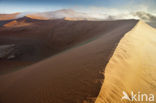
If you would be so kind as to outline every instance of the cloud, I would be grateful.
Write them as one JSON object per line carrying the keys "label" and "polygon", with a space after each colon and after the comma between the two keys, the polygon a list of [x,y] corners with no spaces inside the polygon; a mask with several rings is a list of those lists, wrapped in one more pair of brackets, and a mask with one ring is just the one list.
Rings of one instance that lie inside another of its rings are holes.
{"label": "cloud", "polygon": [[[49,19],[60,18],[68,17],[71,18],[77,18],[83,20],[81,19],[98,20],[112,20],[129,19],[140,19],[146,22],[155,27],[156,27],[156,18],[155,13],[149,11],[147,7],[142,5],[143,6],[137,6],[143,11],[139,11],[139,9],[135,9],[135,5],[133,9],[121,9],[111,8],[97,7],[81,8],[75,8],[74,10],[70,9],[65,9],[54,11],[47,12],[33,13],[32,14],[45,17]],[[16,17],[18,17],[18,18],[30,13],[24,12],[26,13],[22,13]]]}
{"label": "cloud", "polygon": [[148,6],[143,5],[139,5],[135,6],[135,4],[132,9],[132,7],[130,8],[125,9],[119,8],[121,9],[117,8],[119,9],[115,8],[110,8],[98,7],[94,7],[78,9],[79,11],[84,12],[90,17],[102,20],[113,20],[128,19],[137,19],[142,20],[151,25],[154,27],[156,27],[156,11],[152,10],[152,12],[148,7]]}
{"label": "cloud", "polygon": [[145,11],[139,11],[141,12],[137,12],[133,13],[134,16],[138,16],[139,18],[148,22],[152,21],[156,21],[156,16],[149,13],[143,12]]}
{"label": "cloud", "polygon": [[156,15],[151,14],[146,12],[140,11],[141,12],[136,12],[131,14],[140,18],[140,19],[146,22],[151,25],[151,26],[156,27]]}

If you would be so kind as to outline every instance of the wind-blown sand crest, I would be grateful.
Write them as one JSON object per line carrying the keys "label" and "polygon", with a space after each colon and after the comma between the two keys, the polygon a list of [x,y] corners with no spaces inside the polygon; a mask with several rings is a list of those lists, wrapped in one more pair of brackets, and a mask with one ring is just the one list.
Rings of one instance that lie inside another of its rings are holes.
{"label": "wind-blown sand crest", "polygon": [[[109,61],[105,69],[105,74],[104,72],[105,77],[104,82],[101,89],[98,97],[97,98],[95,103],[118,103],[137,102],[135,101],[121,100],[124,91],[130,96],[132,91],[137,94],[139,93],[140,94],[146,93],[147,95],[152,94],[156,95],[156,74],[155,76],[156,70],[156,63],[155,65],[156,57],[156,29],[153,28],[141,21],[139,21],[136,26],[123,37],[119,43],[113,55]],[[150,100],[146,101],[145,100],[146,98],[144,97],[144,102],[146,103]],[[139,101],[138,96],[138,95],[136,97],[137,101]]]}

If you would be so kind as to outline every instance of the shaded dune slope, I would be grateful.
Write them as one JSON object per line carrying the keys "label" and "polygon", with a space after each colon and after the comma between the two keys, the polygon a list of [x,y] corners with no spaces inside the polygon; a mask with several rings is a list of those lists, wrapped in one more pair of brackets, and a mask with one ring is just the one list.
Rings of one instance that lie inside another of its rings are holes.
{"label": "shaded dune slope", "polygon": [[[113,51],[118,43],[125,33],[132,29],[137,22],[136,20],[125,20],[127,21],[104,22],[105,26],[103,28],[103,24],[97,25],[98,21],[94,25],[93,22],[85,21],[72,22],[62,21],[59,23],[66,22],[68,26],[65,30],[62,28],[66,33],[66,29],[68,32],[75,32],[72,30],[78,26],[80,29],[76,32],[82,33],[84,26],[88,28],[88,26],[93,25],[95,27],[88,29],[87,33],[91,31],[96,33],[96,29],[106,30],[106,32],[100,32],[104,34],[82,45],[76,47],[51,57],[47,59],[37,63],[31,66],[15,72],[1,76],[0,77],[0,102],[3,103],[84,103],[93,102],[97,96],[101,87],[101,82],[103,79],[103,72],[106,65]],[[83,35],[87,32],[84,32],[78,39],[78,41],[83,40],[87,35]],[[75,27],[71,27],[71,24],[75,25]],[[70,26],[72,31],[68,31]],[[82,23],[84,25],[79,25]],[[65,36],[61,35],[60,37]]]}
{"label": "shaded dune slope", "polygon": [[[17,62],[21,62],[23,63],[18,63],[22,66],[24,62],[29,63],[27,64],[38,61],[50,56],[58,53],[67,49],[81,44],[82,45],[99,37],[100,36],[104,35],[111,31],[116,30],[119,25],[123,26],[127,25],[130,21],[135,22],[132,20],[128,21],[124,20],[118,21],[69,21],[58,19],[60,20],[35,20],[27,17],[23,17],[16,20],[20,23],[21,22],[31,23],[31,25],[19,27],[4,27],[0,29],[0,44],[3,45],[14,44],[15,46],[16,51],[16,55],[14,59],[13,60]],[[8,65],[1,65],[3,68],[14,68],[20,68],[20,65],[10,65],[10,61],[7,60],[5,60],[5,64],[7,64],[7,61],[8,61]]]}
{"label": "shaded dune slope", "polygon": [[[106,67],[104,75],[105,75],[105,79],[99,94],[95,103],[133,103],[131,102],[133,101],[124,100],[120,101],[123,95],[123,91],[125,91],[130,97],[132,91],[136,94],[139,92],[140,95],[145,93],[148,95],[147,99],[148,101],[145,102],[146,98],[147,97],[143,97],[140,101],[143,99],[145,101],[142,103],[145,103],[149,102],[149,96],[150,97],[151,97],[150,93],[156,95],[156,74],[155,76],[156,70],[156,63],[155,65],[156,57],[156,39],[155,41],[156,35],[156,29],[153,28],[149,26],[141,21],[139,21],[135,27],[132,30],[125,34],[126,35],[122,38],[114,52],[114,53]],[[138,94],[135,99],[139,100]],[[135,100],[133,102],[137,102]]]}
{"label": "shaded dune slope", "polygon": [[[34,19],[24,16],[24,17],[18,19],[14,19],[6,21],[1,21],[5,24],[1,25],[5,27],[10,27],[14,28],[17,27],[28,26],[35,22],[40,21],[42,20],[38,20]],[[2,23],[1,22],[1,24],[2,24]]]}

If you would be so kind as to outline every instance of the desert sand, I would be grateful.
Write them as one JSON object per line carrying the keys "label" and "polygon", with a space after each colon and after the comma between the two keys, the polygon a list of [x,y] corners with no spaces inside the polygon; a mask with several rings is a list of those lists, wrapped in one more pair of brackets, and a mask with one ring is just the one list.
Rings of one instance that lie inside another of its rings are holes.
{"label": "desert sand", "polygon": [[[156,70],[156,63],[155,65],[156,59],[156,29],[153,28],[141,21],[139,21],[135,27],[130,31],[124,35],[124,36],[119,43],[116,49],[115,50],[113,55],[109,61],[105,69],[105,74],[104,72],[105,78],[102,87],[95,103],[128,103],[137,102],[135,101],[121,100],[124,91],[130,96],[132,91],[136,94],[144,94],[145,92],[148,96],[152,97],[148,94],[152,94],[156,95],[156,74],[155,76]],[[145,101],[147,99],[144,97],[144,102],[140,102],[142,103],[149,103],[149,99],[148,97],[147,101]],[[138,96],[139,95],[136,95],[138,101],[139,101]],[[151,103],[155,103],[154,101]]]}
{"label": "desert sand", "polygon": [[[16,71],[0,75],[0,103],[91,103],[95,101],[98,95],[102,85],[104,77],[103,73],[106,65],[113,53],[113,52],[123,35],[132,29],[138,21],[136,20],[130,20],[108,21],[74,21],[56,20],[53,21],[38,22],[32,25],[31,29],[27,26],[20,28],[13,29],[9,27],[10,28],[2,28],[0,32],[1,34],[1,43],[5,44],[8,43],[14,43],[19,44],[14,40],[25,40],[24,43],[29,43],[37,45],[35,41],[36,37],[41,43],[42,41],[44,48],[48,43],[48,47],[50,44],[54,50],[58,49],[57,53],[54,53],[55,55],[22,69],[16,70]],[[10,42],[2,41],[9,36],[17,38],[15,39],[5,39]],[[38,48],[49,50],[48,52],[44,51],[43,54],[51,52],[50,49],[43,48],[40,45]],[[26,57],[32,57],[28,55],[23,57],[22,61],[26,60],[28,61],[31,59],[26,59]],[[48,37],[49,39],[46,38],[49,31],[52,35],[53,38]],[[34,29],[40,24],[42,24],[40,29]],[[40,30],[40,32],[36,31],[30,31],[33,30]],[[41,40],[49,41],[45,43]],[[40,49],[36,49],[35,51],[41,50]],[[27,39],[21,39],[26,37]],[[26,40],[29,40],[29,42],[26,42]],[[30,40],[34,41],[30,43]],[[61,48],[55,48],[59,46]],[[49,30],[53,30],[51,32]],[[45,25],[50,24],[47,26]]]}

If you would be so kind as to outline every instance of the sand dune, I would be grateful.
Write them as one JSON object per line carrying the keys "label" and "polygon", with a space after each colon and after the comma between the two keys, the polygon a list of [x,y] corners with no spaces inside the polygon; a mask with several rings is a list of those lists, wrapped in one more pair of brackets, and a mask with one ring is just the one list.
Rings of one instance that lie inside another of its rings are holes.
{"label": "sand dune", "polygon": [[25,15],[27,16],[34,19],[46,20],[53,19],[57,19],[70,18],[71,19],[72,17],[72,20],[89,20],[89,17],[91,20],[91,17],[90,17],[85,13],[75,11],[71,9],[63,9],[59,10],[46,12],[34,13]]}
{"label": "sand dune", "polygon": [[[104,35],[109,32],[115,30],[118,26],[122,25],[126,25],[132,20],[108,21],[69,21],[61,19],[55,20],[37,20],[26,17],[21,18],[15,20],[18,21],[18,22],[16,27],[12,26],[8,27],[4,27],[0,29],[0,44],[3,45],[14,44],[16,48],[16,58],[14,58],[15,61],[30,62],[34,62],[42,60],[48,57],[59,53],[70,48],[87,43],[99,37],[100,36]],[[18,26],[18,24],[22,24],[23,22],[31,24],[32,25],[24,26]],[[0,68],[8,67],[8,66],[11,62],[7,62],[10,63],[7,65],[0,65]],[[10,67],[12,71],[16,67]],[[1,59],[0,61],[3,62]],[[6,64],[6,59],[5,62]]]}
{"label": "sand dune", "polygon": [[44,16],[37,14],[28,14],[30,15],[25,15],[28,17],[34,19],[44,20],[48,20],[48,18]]}
{"label": "sand dune", "polygon": [[32,25],[34,23],[40,21],[35,19],[34,19],[24,16],[24,17],[16,19],[13,19],[8,21],[4,24],[2,26],[7,28],[8,27],[13,27],[11,28],[19,27]]}
{"label": "sand dune", "polygon": [[[136,20],[123,20],[119,21],[111,21],[104,22],[98,21],[94,22],[86,21],[51,21],[52,28],[55,22],[56,27],[61,27],[57,23],[61,24],[66,23],[65,28],[56,29],[56,31],[52,31],[59,34],[52,36],[59,36],[58,41],[63,40],[62,44],[56,45],[56,48],[67,42],[64,41],[72,40],[70,36],[71,36],[77,39],[72,39],[77,42],[70,42],[74,44],[79,41],[83,40],[84,42],[76,46],[42,61],[21,70],[3,75],[0,76],[0,102],[3,103],[86,103],[90,103],[94,102],[99,93],[101,86],[101,81],[103,81],[103,75],[104,69],[116,46],[120,40],[124,35],[126,33],[131,30],[137,22]],[[66,35],[70,33],[72,35]],[[91,39],[85,39],[89,37]]]}
{"label": "sand dune", "polygon": [[4,27],[17,27],[20,26],[18,27],[31,25],[30,23],[20,22],[19,22],[15,20],[13,21],[12,21],[4,25]]}
{"label": "sand dune", "polygon": [[105,78],[104,82],[100,91],[100,93],[95,103],[126,103],[130,102],[130,103],[135,102],[137,101],[122,100],[121,102],[121,98],[123,95],[123,91],[125,91],[130,97],[132,92],[133,91],[136,95],[137,93],[136,100],[138,101],[140,100],[142,102],[142,99],[138,96],[145,93],[149,96],[148,97],[146,102],[146,97],[143,98],[144,102],[143,103],[149,103],[149,97],[151,97],[150,94],[152,94],[156,95],[156,74],[155,76],[156,70],[156,63],[155,65],[156,59],[156,39],[155,41],[156,35],[156,29],[152,28],[140,20],[137,25],[129,32],[125,34],[125,35],[121,40],[116,49],[105,69]]}
{"label": "sand dune", "polygon": [[16,19],[17,15],[21,14],[19,13],[14,13],[10,14],[0,14],[0,20],[5,20]]}

